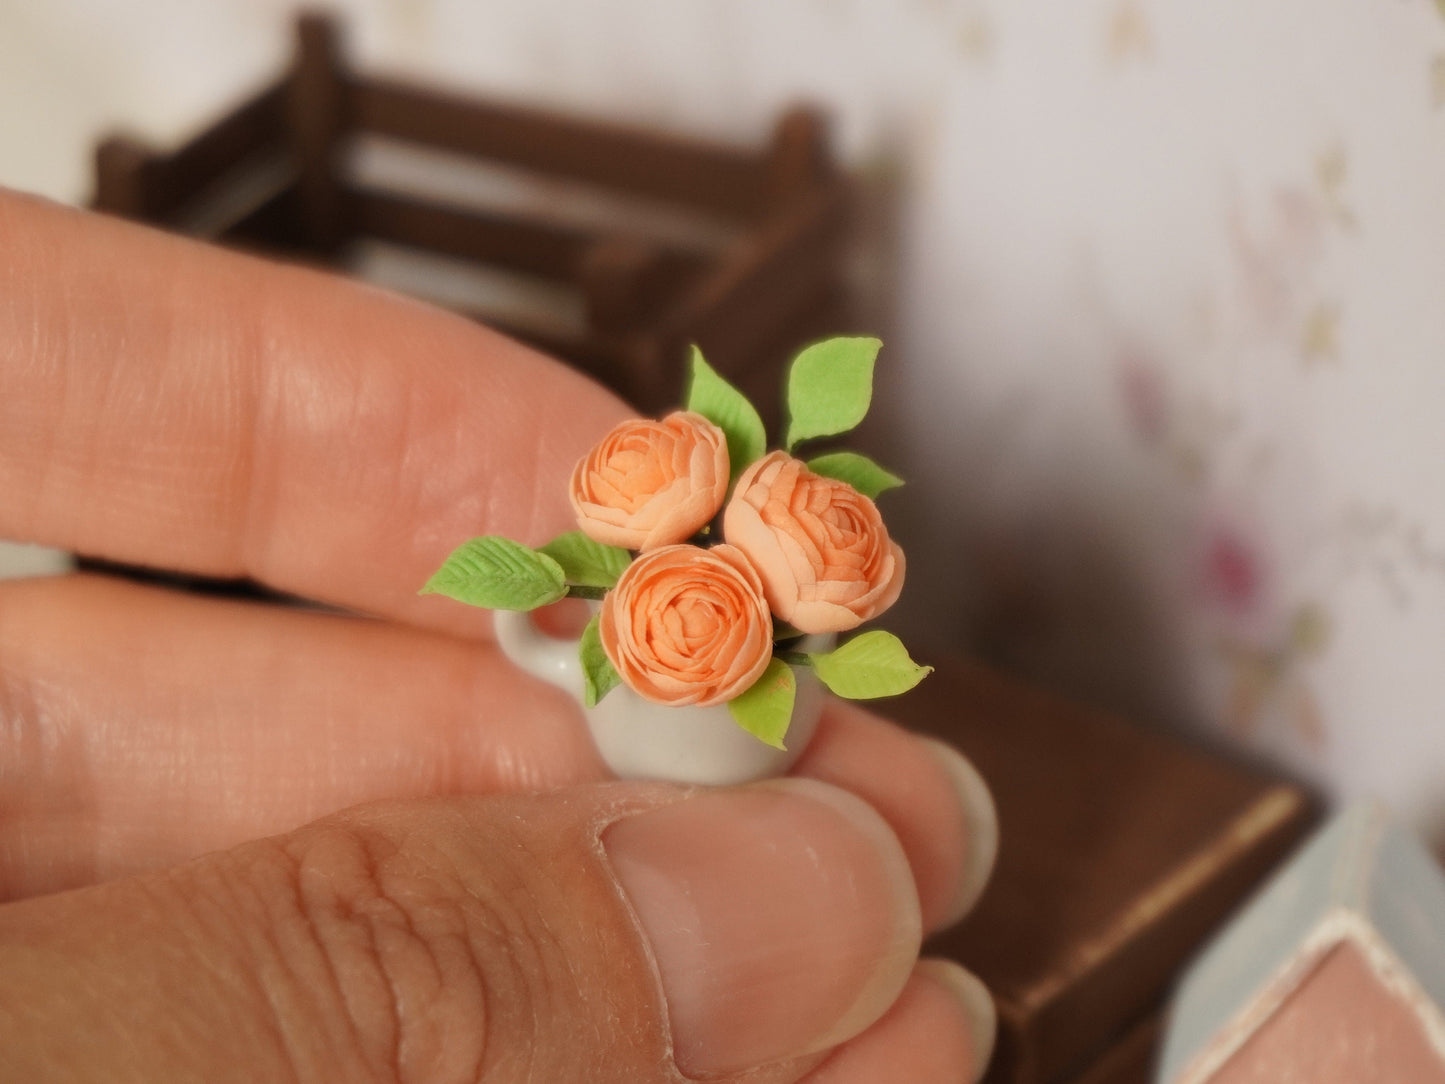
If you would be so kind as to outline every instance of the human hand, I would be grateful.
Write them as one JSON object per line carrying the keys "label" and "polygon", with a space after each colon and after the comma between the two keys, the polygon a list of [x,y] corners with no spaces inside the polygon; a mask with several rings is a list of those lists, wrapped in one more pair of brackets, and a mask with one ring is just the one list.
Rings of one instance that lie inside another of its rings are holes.
{"label": "human hand", "polygon": [[535,542],[570,526],[563,482],[576,458],[626,410],[587,380],[467,321],[351,283],[219,252],[127,225],[0,193],[0,534],[123,561],[259,581],[366,617],[202,599],[86,575],[0,584],[0,803],[0,1074],[14,1079],[648,1081],[700,1073],[767,1082],[943,1081],[973,1077],[993,1034],[986,995],[953,964],[916,963],[920,936],[960,917],[983,888],[997,835],[985,789],[960,756],[845,705],[832,706],[790,781],[722,790],[609,782],[569,699],[518,674],[491,646],[488,617],[415,592],[456,539],[489,532]]}

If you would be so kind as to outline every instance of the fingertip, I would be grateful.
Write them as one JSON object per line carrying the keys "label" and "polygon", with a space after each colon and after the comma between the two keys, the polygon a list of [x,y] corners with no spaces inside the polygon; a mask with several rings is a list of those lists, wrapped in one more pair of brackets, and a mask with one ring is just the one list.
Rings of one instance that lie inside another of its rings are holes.
{"label": "fingertip", "polygon": [[917,958],[922,930],[914,880],[901,846],[882,817],[858,797],[815,780],[783,779],[748,787],[701,792],[613,823],[602,836],[606,854],[649,946],[667,1004],[676,1060],[684,1072],[732,1072],[830,1049],[867,1029],[893,1005]]}
{"label": "fingertip", "polygon": [[988,884],[997,856],[999,841],[999,827],[996,808],[989,787],[972,763],[953,747],[933,737],[921,737],[921,741],[938,762],[954,791],[965,820],[966,833],[961,870],[951,905],[945,910],[942,925],[949,926],[960,920],[972,910]]}
{"label": "fingertip", "polygon": [[932,957],[921,960],[913,973],[941,986],[957,1001],[968,1021],[972,1074],[968,1079],[976,1081],[982,1077],[991,1059],[996,1039],[997,1027],[997,1010],[991,994],[983,982],[974,974],[953,960]]}
{"label": "fingertip", "polygon": [[894,1005],[871,1029],[833,1051],[822,1065],[806,1076],[801,1084],[876,1084],[880,1081],[907,1081],[911,1084],[954,1084],[959,1081],[978,1081],[982,1076],[991,1057],[996,1018],[992,1000],[977,978],[953,962],[941,959],[920,960]]}
{"label": "fingertip", "polygon": [[830,702],[816,736],[796,766],[797,775],[820,779],[860,796],[884,816],[903,845],[915,877],[926,930],[934,932],[954,923],[976,903],[991,873],[998,844],[997,816],[986,784],[972,766],[952,748],[914,734],[855,705],[836,701]]}

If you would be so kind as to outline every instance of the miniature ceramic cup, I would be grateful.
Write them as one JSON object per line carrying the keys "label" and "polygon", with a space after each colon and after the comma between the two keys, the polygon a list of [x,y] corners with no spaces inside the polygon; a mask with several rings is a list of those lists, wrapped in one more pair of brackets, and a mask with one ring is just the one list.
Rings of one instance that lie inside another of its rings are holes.
{"label": "miniature ceramic cup", "polygon": [[[723,785],[743,783],[782,774],[797,760],[813,736],[823,707],[823,687],[810,669],[794,667],[797,688],[792,719],[784,740],[787,750],[773,749],[739,727],[725,705],[672,707],[650,703],[622,683],[607,694],[597,706],[582,710],[601,756],[615,774],[624,779],[654,779],[685,783]],[[526,672],[556,685],[583,702],[584,685],[577,640],[556,638],[538,630],[526,612],[494,611],[494,626],[498,644],[510,660]],[[835,636],[805,637],[798,650],[808,652],[829,650]]]}

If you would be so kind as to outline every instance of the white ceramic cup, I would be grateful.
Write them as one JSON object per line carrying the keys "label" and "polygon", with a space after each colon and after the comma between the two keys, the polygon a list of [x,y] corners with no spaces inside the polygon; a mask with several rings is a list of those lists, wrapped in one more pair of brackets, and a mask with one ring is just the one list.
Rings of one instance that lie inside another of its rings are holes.
{"label": "white ceramic cup", "polygon": [[[582,708],[593,739],[604,761],[618,777],[716,785],[739,784],[782,774],[798,759],[815,732],[823,702],[823,688],[811,669],[794,667],[797,689],[791,723],[784,739],[786,750],[773,749],[739,727],[724,704],[710,707],[669,707],[644,700],[624,684],[617,685],[595,708]],[[494,611],[496,640],[506,656],[524,671],[560,687],[584,704],[584,680],[576,640],[553,637],[538,630],[528,614],[512,611]],[[808,652],[829,650],[835,638],[831,636],[805,637],[797,650]]]}

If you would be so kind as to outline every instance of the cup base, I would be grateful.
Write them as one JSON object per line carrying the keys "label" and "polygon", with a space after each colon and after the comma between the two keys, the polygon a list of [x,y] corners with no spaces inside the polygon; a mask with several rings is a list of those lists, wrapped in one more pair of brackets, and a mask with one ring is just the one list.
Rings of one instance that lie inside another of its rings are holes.
{"label": "cup base", "polygon": [[823,692],[812,673],[796,671],[798,685],[792,718],[781,750],[768,746],[738,726],[725,705],[709,707],[671,707],[649,703],[625,687],[616,688],[595,707],[586,711],[589,728],[603,760],[620,778],[711,785],[734,785],[781,775],[794,764],[813,737],[821,713]]}

